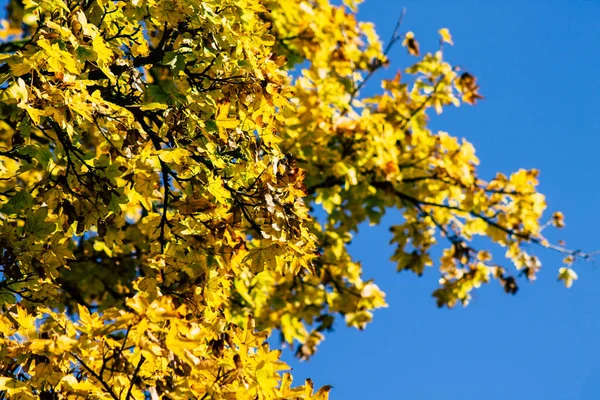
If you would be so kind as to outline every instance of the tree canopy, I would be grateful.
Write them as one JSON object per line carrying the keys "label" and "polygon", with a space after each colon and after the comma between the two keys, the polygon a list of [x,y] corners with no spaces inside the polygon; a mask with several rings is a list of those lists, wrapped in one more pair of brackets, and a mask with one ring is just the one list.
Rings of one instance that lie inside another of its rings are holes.
{"label": "tree canopy", "polygon": [[[359,260],[353,259],[346,248],[361,223],[377,224],[389,209],[398,209],[402,217],[390,229],[396,267],[420,275],[435,266],[441,277],[433,295],[438,306],[466,305],[474,288],[496,280],[507,293],[517,293],[518,277],[533,280],[542,264],[526,245],[549,247],[566,257],[558,275],[568,287],[577,276],[569,266],[580,253],[549,243],[542,234],[545,227],[565,225],[561,212],[544,221],[545,199],[536,189],[538,170],[522,170],[483,181],[477,174],[478,159],[469,141],[428,129],[428,119],[446,107],[482,100],[474,74],[445,62],[444,51],[454,42],[448,29],[439,29],[439,48],[422,54],[414,33],[402,31],[401,18],[391,38],[384,45],[371,23],[357,21],[354,1],[334,6],[327,0],[128,0],[10,0],[0,38],[0,399],[327,399],[330,387],[314,388],[310,380],[295,386],[278,349],[270,349],[265,339],[277,334],[304,359],[312,356],[337,318],[360,330],[368,324],[375,309],[386,306],[384,294],[374,282],[364,279]],[[366,97],[360,93],[404,46],[415,63],[382,83],[377,95]],[[506,260],[492,260],[492,248],[505,248]],[[474,248],[473,238],[485,237],[488,248]]]}

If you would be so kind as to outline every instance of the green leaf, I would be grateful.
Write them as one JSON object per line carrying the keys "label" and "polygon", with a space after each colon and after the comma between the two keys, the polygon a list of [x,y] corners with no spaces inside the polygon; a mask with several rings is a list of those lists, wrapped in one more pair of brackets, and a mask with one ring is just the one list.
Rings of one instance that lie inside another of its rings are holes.
{"label": "green leaf", "polygon": [[27,217],[25,227],[25,233],[30,235],[35,238],[44,239],[55,231],[56,227],[54,223],[45,221],[48,214],[48,207],[42,207],[33,213],[30,213]]}
{"label": "green leaf", "polygon": [[78,46],[75,50],[75,54],[79,61],[83,62],[88,61],[96,61],[97,57],[97,55],[90,47],[84,46]]}
{"label": "green leaf", "polygon": [[53,156],[49,148],[42,146],[25,146],[18,150],[20,154],[29,155],[33,159],[39,162],[41,166],[45,169],[47,169],[50,162],[53,158]]}
{"label": "green leaf", "polygon": [[33,204],[33,199],[31,195],[26,190],[21,190],[8,200],[0,209],[1,212],[9,215],[14,214],[18,215],[20,211],[24,209],[31,208]]}
{"label": "green leaf", "polygon": [[162,65],[169,66],[173,71],[176,76],[177,73],[185,68],[185,55],[179,53],[173,52],[167,52],[163,58]]}
{"label": "green leaf", "polygon": [[7,291],[0,291],[0,304],[4,304],[6,303],[11,304],[15,304],[16,303],[16,299],[15,295]]}
{"label": "green leaf", "polygon": [[208,132],[216,132],[218,131],[218,127],[216,121],[214,120],[206,120],[208,121],[204,121],[205,127]]}
{"label": "green leaf", "polygon": [[171,99],[170,95],[164,91],[163,91],[161,87],[157,85],[146,85],[146,93],[147,99],[151,102],[169,104]]}
{"label": "green leaf", "polygon": [[140,107],[141,110],[145,111],[160,110],[164,110],[168,108],[168,105],[163,103],[154,102],[152,103],[148,103]]}

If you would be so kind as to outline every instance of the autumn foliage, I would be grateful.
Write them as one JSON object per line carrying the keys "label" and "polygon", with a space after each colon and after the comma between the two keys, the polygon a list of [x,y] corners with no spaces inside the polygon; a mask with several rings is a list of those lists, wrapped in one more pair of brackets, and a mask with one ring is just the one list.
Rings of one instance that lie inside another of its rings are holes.
{"label": "autumn foliage", "polygon": [[[278,332],[300,358],[309,358],[337,319],[362,330],[371,319],[373,310],[386,305],[383,292],[373,282],[363,280],[360,263],[351,257],[346,247],[362,222],[378,224],[388,209],[398,209],[403,217],[390,228],[396,268],[422,274],[436,265],[442,277],[433,295],[439,307],[468,303],[472,289],[495,280],[509,293],[517,292],[517,274],[533,280],[541,262],[525,250],[527,243],[550,247],[568,256],[559,277],[569,285],[577,275],[567,266],[579,254],[548,243],[541,234],[544,227],[564,225],[560,212],[542,222],[545,200],[536,190],[538,171],[525,169],[485,181],[478,177],[474,146],[449,134],[428,129],[428,118],[448,107],[482,99],[475,76],[444,61],[444,53],[453,42],[448,29],[440,29],[440,48],[425,53],[412,32],[404,32],[400,23],[384,47],[370,23],[357,22],[354,3],[335,7],[326,0],[126,0],[11,0],[0,33],[0,365],[0,397],[15,399],[327,399],[329,387],[294,386],[278,351],[269,348],[264,340]],[[362,95],[367,82],[377,89],[373,76],[399,54],[415,63],[383,83],[373,98]],[[490,248],[504,247],[507,260],[493,261]],[[474,248],[472,238],[487,237],[489,249]],[[440,260],[431,257],[435,245],[443,251]]]}

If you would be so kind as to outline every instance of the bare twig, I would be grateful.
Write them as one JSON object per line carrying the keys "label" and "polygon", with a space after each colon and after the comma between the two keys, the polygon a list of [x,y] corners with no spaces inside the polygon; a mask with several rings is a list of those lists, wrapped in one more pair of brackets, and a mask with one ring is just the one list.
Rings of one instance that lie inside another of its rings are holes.
{"label": "bare twig", "polygon": [[[406,13],[406,9],[404,8],[401,13],[397,21],[396,25],[388,43],[383,53],[386,58],[393,47],[403,36],[399,33],[402,25],[403,20]],[[351,97],[349,103],[351,104],[354,99],[358,93],[367,82],[374,74],[378,70],[384,65],[385,61],[383,60],[377,60],[371,66],[368,73],[362,81],[355,87],[351,93]]]}

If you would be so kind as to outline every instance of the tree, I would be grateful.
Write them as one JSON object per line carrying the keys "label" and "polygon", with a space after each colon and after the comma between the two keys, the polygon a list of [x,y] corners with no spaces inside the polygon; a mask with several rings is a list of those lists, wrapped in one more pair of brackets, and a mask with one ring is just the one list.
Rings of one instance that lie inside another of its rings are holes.
{"label": "tree", "polygon": [[[385,306],[384,293],[372,282],[363,280],[360,265],[346,251],[353,233],[365,220],[376,225],[389,208],[401,210],[403,220],[391,227],[397,267],[420,275],[433,264],[431,249],[441,240],[440,287],[433,293],[438,306],[467,305],[472,290],[495,279],[507,293],[517,293],[517,274],[533,280],[541,262],[524,249],[529,243],[553,249],[567,257],[558,277],[569,287],[577,275],[568,266],[584,254],[549,243],[541,234],[547,225],[564,226],[561,212],[542,222],[545,199],[536,189],[538,171],[522,170],[485,181],[476,175],[478,160],[470,143],[428,128],[428,112],[481,99],[475,76],[444,61],[443,48],[453,44],[448,29],[440,29],[440,49],[422,56],[415,36],[398,25],[385,48],[370,23],[357,22],[354,2],[335,7],[326,1],[213,0],[130,0],[11,0],[1,33],[0,156],[0,374],[0,392],[3,398],[202,399],[326,399],[329,386],[314,392],[310,381],[294,389],[278,350],[271,350],[264,339],[279,331],[283,342],[296,345],[298,358],[310,358],[337,317],[362,330],[371,319],[373,310]],[[418,61],[393,79],[383,80],[381,94],[367,99],[360,92],[379,70],[388,65],[393,45],[399,43]],[[504,247],[510,266],[492,261],[489,250],[476,250],[471,240],[478,235],[488,239],[489,245]]]}

